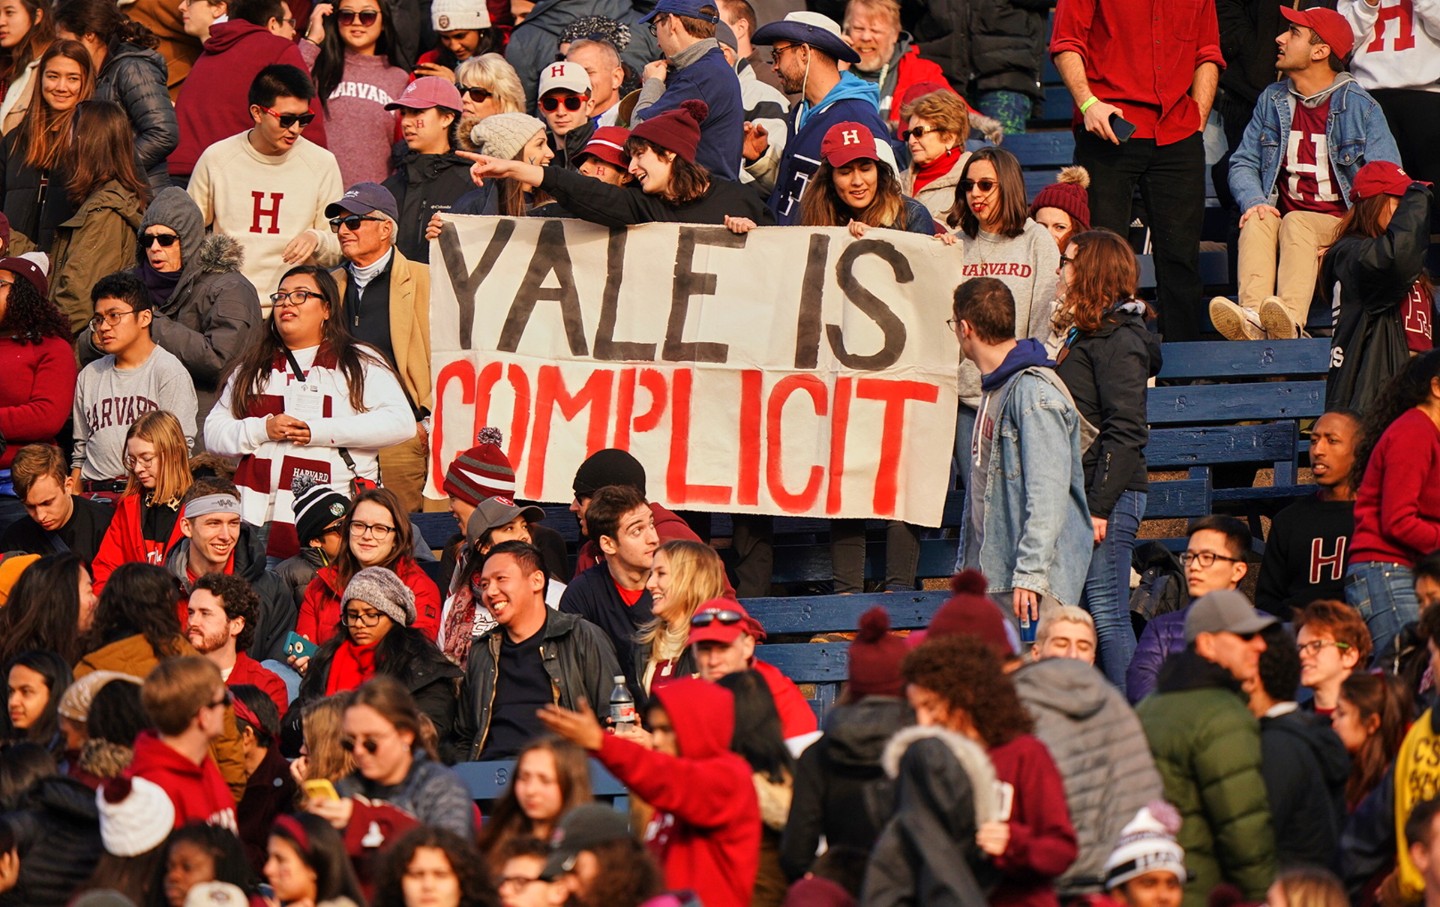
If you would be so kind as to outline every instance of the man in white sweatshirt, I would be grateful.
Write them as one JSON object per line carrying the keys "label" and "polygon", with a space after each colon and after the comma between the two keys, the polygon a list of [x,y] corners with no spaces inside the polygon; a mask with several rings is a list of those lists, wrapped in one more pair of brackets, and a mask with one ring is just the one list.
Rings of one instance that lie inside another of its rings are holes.
{"label": "man in white sweatshirt", "polygon": [[211,145],[200,155],[187,190],[200,208],[206,226],[236,239],[246,250],[242,273],[254,284],[268,318],[268,295],[275,291],[286,269],[306,262],[328,267],[339,263],[341,250],[324,214],[326,206],[345,191],[334,155],[301,136],[314,115],[308,109],[315,90],[309,76],[294,66],[278,64],[265,67],[251,83],[248,100],[254,128]]}

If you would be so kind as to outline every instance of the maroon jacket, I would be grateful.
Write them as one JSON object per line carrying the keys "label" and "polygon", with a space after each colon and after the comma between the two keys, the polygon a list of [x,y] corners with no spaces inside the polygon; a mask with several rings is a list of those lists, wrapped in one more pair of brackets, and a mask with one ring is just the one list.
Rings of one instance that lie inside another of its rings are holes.
{"label": "maroon jacket", "polygon": [[1078,840],[1071,822],[1062,778],[1047,748],[1036,737],[1021,734],[1009,742],[987,750],[999,782],[1010,787],[1009,843],[1006,849],[993,863],[1004,875],[990,898],[991,907],[1058,907],[1059,902],[1053,883],[1078,857]]}

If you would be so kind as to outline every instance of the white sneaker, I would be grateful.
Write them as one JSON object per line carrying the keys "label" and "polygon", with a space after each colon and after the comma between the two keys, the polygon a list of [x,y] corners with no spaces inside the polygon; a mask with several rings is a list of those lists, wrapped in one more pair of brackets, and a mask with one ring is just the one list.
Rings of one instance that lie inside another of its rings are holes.
{"label": "white sneaker", "polygon": [[1221,335],[1230,340],[1253,340],[1266,339],[1258,315],[1244,308],[1227,298],[1217,296],[1210,301],[1209,314],[1214,327]]}
{"label": "white sneaker", "polygon": [[1259,318],[1261,327],[1267,339],[1276,340],[1284,340],[1297,339],[1300,333],[1299,327],[1295,323],[1279,296],[1269,296],[1259,306]]}

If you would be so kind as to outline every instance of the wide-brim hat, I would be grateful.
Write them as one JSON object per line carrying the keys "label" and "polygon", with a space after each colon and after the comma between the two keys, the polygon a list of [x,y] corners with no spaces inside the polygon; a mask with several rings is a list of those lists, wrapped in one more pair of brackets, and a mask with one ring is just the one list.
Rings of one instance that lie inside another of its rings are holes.
{"label": "wide-brim hat", "polygon": [[807,11],[797,11],[786,15],[783,20],[766,24],[757,30],[751,40],[754,45],[772,45],[778,40],[786,40],[808,45],[836,59],[853,64],[860,63],[860,56],[843,38],[839,27],[833,20],[821,14]]}

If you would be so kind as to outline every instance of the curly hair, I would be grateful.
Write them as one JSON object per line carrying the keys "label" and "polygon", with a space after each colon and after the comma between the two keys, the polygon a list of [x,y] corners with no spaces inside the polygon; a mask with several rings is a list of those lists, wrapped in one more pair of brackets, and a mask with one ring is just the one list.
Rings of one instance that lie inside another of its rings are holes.
{"label": "curly hair", "polygon": [[999,658],[986,642],[974,636],[959,635],[928,640],[907,655],[902,663],[901,672],[906,683],[929,690],[939,696],[952,711],[959,711],[968,717],[988,749],[1000,746],[1021,735],[1033,733],[1033,720],[1021,702],[1013,684],[1003,670]]}
{"label": "curly hair", "polygon": [[9,287],[4,316],[0,320],[0,332],[8,333],[12,341],[22,345],[29,344],[40,345],[46,338],[57,337],[69,341],[72,335],[68,318],[61,311],[55,303],[44,296],[27,279],[15,279]]}
{"label": "curly hair", "polygon": [[1440,349],[1435,349],[1410,359],[1399,373],[1384,385],[1366,413],[1360,440],[1357,446],[1351,473],[1351,486],[1357,490],[1361,487],[1372,454],[1381,437],[1394,421],[1407,411],[1416,407],[1429,398],[1433,381],[1440,377]]}
{"label": "curly hair", "polygon": [[406,902],[403,890],[403,880],[418,849],[423,848],[441,850],[458,881],[460,892],[459,907],[493,907],[498,903],[485,863],[472,838],[465,838],[445,829],[421,826],[412,829],[399,838],[387,852],[379,869],[373,907],[405,907]]}

